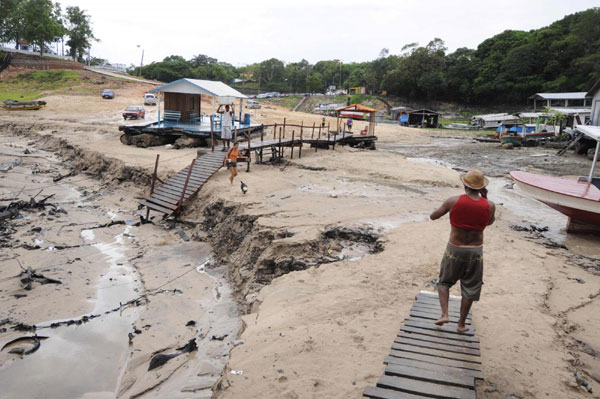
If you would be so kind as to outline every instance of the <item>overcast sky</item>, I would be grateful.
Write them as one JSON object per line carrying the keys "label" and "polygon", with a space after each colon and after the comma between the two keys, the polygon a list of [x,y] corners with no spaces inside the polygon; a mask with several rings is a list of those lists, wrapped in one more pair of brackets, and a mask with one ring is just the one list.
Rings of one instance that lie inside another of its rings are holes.
{"label": "overcast sky", "polygon": [[374,60],[382,48],[388,48],[391,54],[399,54],[404,44],[415,42],[425,45],[436,36],[443,39],[450,52],[460,47],[474,48],[482,41],[507,29],[528,30],[546,26],[566,15],[600,5],[598,0],[373,0],[369,1],[307,0],[290,1],[282,0],[209,1],[160,0],[131,1],[123,0],[62,0],[62,7],[74,5],[86,10],[91,17],[94,33],[101,41],[92,45],[92,56],[108,59],[112,63],[139,64],[143,47],[145,65],[153,61],[159,61],[169,55],[180,55],[187,59],[197,54],[204,54],[240,66],[274,57],[287,62],[295,62],[304,58],[313,63],[322,60],[340,59],[347,63]]}

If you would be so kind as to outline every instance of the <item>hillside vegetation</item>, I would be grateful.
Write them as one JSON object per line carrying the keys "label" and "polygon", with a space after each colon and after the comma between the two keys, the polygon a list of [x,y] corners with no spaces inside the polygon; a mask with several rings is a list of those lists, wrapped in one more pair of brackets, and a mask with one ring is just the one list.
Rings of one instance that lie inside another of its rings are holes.
{"label": "hillside vegetation", "polygon": [[37,99],[45,92],[66,89],[79,84],[81,77],[77,72],[68,70],[50,70],[46,71],[37,71],[25,73],[9,79],[0,81],[0,102],[9,99],[14,100],[25,101]]}

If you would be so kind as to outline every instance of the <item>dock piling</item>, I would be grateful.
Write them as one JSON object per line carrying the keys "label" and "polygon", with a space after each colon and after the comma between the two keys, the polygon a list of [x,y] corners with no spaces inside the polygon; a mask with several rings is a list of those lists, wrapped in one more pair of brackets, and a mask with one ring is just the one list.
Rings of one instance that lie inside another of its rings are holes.
{"label": "dock piling", "polygon": [[176,212],[179,212],[181,207],[183,203],[184,196],[187,189],[188,184],[194,167],[195,161],[197,159],[193,159],[189,168],[189,169],[183,188],[180,198],[177,204]]}
{"label": "dock piling", "polygon": [[291,146],[291,150],[290,159],[293,159],[294,142],[294,136],[295,132],[293,129],[292,133]]}
{"label": "dock piling", "polygon": [[[151,186],[150,195],[152,195],[154,191],[156,179],[157,179],[157,172],[159,161],[160,154],[157,154],[155,164],[154,173],[153,171]],[[147,208],[146,217],[146,221],[147,221],[149,217],[150,210],[151,209]]]}

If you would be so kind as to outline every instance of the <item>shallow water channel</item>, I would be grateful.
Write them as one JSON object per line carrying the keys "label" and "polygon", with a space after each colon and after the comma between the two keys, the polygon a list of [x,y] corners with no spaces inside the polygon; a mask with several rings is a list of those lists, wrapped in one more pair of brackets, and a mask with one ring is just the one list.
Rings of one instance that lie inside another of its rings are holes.
{"label": "shallow water channel", "polygon": [[[80,325],[64,326],[56,328],[43,328],[61,319],[38,323],[37,335],[49,337],[36,353],[17,360],[0,373],[0,384],[3,398],[34,398],[38,397],[59,398],[92,397],[96,398],[113,397],[122,367],[128,356],[128,342],[124,339],[139,314],[138,308],[129,308],[119,312],[104,313],[119,306],[119,301],[127,301],[136,297],[135,288],[139,288],[134,270],[129,264],[126,256],[127,244],[125,236],[131,227],[127,226],[124,231],[109,242],[96,241],[92,230],[83,230],[82,235],[86,241],[92,242],[94,247],[102,254],[101,258],[107,264],[107,270],[97,284],[97,296],[93,301],[94,306],[91,314],[99,314],[103,316]],[[84,315],[73,315],[77,318]]]}

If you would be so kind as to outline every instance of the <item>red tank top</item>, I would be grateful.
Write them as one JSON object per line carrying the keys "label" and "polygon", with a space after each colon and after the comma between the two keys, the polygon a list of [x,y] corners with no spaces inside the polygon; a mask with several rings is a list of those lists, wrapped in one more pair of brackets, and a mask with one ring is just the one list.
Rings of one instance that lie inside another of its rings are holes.
{"label": "red tank top", "polygon": [[488,199],[482,198],[476,201],[465,194],[462,194],[457,202],[450,212],[450,222],[452,226],[463,229],[483,231],[487,226],[490,219]]}

